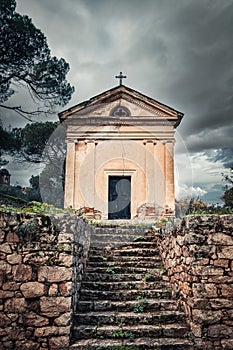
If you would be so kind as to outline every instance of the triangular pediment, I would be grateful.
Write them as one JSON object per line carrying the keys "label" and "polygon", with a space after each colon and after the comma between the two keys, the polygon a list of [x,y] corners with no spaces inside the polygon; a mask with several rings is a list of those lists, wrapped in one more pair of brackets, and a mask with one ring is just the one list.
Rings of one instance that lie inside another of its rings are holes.
{"label": "triangular pediment", "polygon": [[128,117],[139,117],[162,118],[174,122],[174,127],[178,126],[184,114],[143,94],[123,85],[120,85],[104,92],[72,107],[58,114],[61,121],[63,121],[76,118],[76,116],[80,118],[89,116],[96,117],[109,117],[116,115],[120,115],[116,108],[121,112],[123,117],[126,113]]}

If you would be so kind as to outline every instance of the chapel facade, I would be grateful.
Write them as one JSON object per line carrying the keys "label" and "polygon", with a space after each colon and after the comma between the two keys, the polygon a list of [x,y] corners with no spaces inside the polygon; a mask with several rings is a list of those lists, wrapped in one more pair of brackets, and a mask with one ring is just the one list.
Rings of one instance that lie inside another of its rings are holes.
{"label": "chapel facade", "polygon": [[98,219],[155,219],[162,214],[173,215],[175,207],[174,172],[174,152],[175,132],[184,114],[124,85],[120,85],[115,87],[60,113],[59,118],[66,128],[67,153],[66,158],[64,206],[78,209],[83,208],[90,208]]}

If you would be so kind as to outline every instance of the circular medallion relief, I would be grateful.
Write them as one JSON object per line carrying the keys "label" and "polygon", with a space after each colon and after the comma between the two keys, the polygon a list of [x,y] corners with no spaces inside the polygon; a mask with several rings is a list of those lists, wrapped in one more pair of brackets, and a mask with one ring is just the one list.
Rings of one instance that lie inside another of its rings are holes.
{"label": "circular medallion relief", "polygon": [[110,116],[118,116],[123,117],[130,116],[130,112],[129,109],[123,106],[119,105],[115,106],[110,112]]}

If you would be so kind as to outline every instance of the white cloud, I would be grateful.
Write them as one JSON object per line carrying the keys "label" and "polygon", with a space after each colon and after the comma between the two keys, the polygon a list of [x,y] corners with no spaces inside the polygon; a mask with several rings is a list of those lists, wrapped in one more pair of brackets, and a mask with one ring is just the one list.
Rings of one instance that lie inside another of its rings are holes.
{"label": "white cloud", "polygon": [[176,197],[179,198],[187,196],[203,196],[210,192],[211,192],[217,196],[211,199],[215,201],[219,201],[219,191],[215,193],[215,190],[213,193],[213,187],[222,183],[222,172],[224,172],[224,166],[223,162],[219,161],[213,162],[207,155],[202,152],[194,154],[190,154],[187,152],[185,153],[177,154],[175,158],[175,169]]}
{"label": "white cloud", "polygon": [[191,186],[190,187],[185,184],[184,184],[177,187],[177,196],[176,194],[177,199],[183,198],[186,197],[201,197],[208,193],[204,190],[198,186],[199,187],[195,187]]}

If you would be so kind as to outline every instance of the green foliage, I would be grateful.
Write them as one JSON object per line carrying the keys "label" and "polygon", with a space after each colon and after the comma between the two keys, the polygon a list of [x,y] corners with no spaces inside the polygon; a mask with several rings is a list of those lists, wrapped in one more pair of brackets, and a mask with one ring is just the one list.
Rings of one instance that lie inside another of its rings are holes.
{"label": "green foliage", "polygon": [[[225,202],[225,206],[215,205],[214,204],[207,206],[202,200],[193,198],[190,200],[186,197],[179,201],[176,201],[176,216],[181,217],[185,215],[190,215],[195,214],[199,215],[212,214],[222,215],[227,214],[232,214],[233,212],[232,207],[228,201],[228,206]],[[231,196],[230,194],[229,199],[230,201]],[[224,201],[224,196],[222,198]]]}
{"label": "green foliage", "polygon": [[139,313],[144,312],[144,306],[142,305],[137,305],[133,308],[133,312],[135,313]]}
{"label": "green foliage", "polygon": [[229,183],[232,187],[233,183],[233,168],[231,168],[228,173],[223,173],[222,175],[224,180],[226,184],[225,187],[225,191],[221,199],[224,201],[226,207],[233,209],[233,187],[229,188]]}
{"label": "green foliage", "polygon": [[145,305],[149,304],[148,303],[147,299],[140,296],[138,296],[137,299],[138,300],[138,304],[134,306],[133,311],[133,312],[137,313],[144,312],[145,306]]}
{"label": "green foliage", "polygon": [[149,274],[151,273],[146,273],[143,278],[142,281],[145,283],[150,281],[153,280],[153,275]]}
{"label": "green foliage", "polygon": [[0,166],[4,165],[8,163],[9,162],[2,158],[4,152],[8,154],[14,152],[14,151],[19,149],[19,145],[17,142],[17,141],[11,133],[12,132],[7,131],[3,129],[2,125],[0,125]]}
{"label": "green foliage", "polygon": [[13,199],[17,201],[19,199],[26,201],[24,202],[34,201],[41,202],[41,198],[39,190],[34,188],[23,188],[20,186],[10,186],[0,185],[0,194],[7,196],[6,198]]}
{"label": "green foliage", "polygon": [[[0,19],[1,23],[0,30],[0,45],[1,49],[0,64],[0,82],[1,86],[0,93],[0,102],[4,103],[13,95],[17,86],[21,84],[26,85],[34,99],[46,102],[48,107],[52,107],[55,105],[64,105],[68,103],[74,90],[66,80],[66,76],[69,70],[69,65],[63,58],[59,59],[55,57],[51,57],[50,50],[48,46],[46,38],[40,29],[36,28],[29,17],[16,12],[16,0],[2,0],[0,3]],[[2,107],[14,110],[22,115],[27,115],[20,106],[14,107],[0,105]],[[39,116],[39,110],[35,113]],[[34,113],[27,113],[33,115]]]}
{"label": "green foliage", "polygon": [[132,341],[134,340],[135,336],[132,332],[124,331],[121,330],[113,333],[112,332],[112,337],[114,338],[118,338],[122,339],[124,338],[128,338]]}
{"label": "green foliage", "polygon": [[58,123],[48,122],[42,123],[38,122],[33,124],[27,124],[23,129],[17,128],[13,129],[11,133],[8,133],[18,146],[17,151],[14,152],[14,156],[18,161],[19,163],[26,161],[36,163],[45,164],[44,168],[39,176],[32,176],[29,181],[32,189],[30,190],[31,197],[25,198],[30,201],[32,200],[41,201],[51,204],[57,207],[63,207],[64,193],[64,167],[66,150],[65,137],[65,130],[63,126]]}
{"label": "green foliage", "polygon": [[36,122],[38,123],[28,124],[23,128],[16,128],[12,130],[11,135],[12,138],[15,139],[18,145],[18,153],[17,153],[19,160],[25,160],[31,162],[37,163],[41,162],[41,158],[44,151],[46,145],[51,135],[55,131],[59,124],[58,122],[52,123],[54,122]]}
{"label": "green foliage", "polygon": [[186,213],[187,214],[204,213],[207,209],[207,204],[202,201],[201,199],[197,198],[191,198],[188,209]]}
{"label": "green foliage", "polygon": [[232,209],[233,209],[233,187],[225,191],[223,196],[222,198],[226,206]]}
{"label": "green foliage", "polygon": [[112,267],[108,267],[106,270],[107,273],[115,274],[115,272],[113,268]]}
{"label": "green foliage", "polygon": [[162,228],[166,226],[167,222],[167,220],[163,219],[162,220],[155,222],[155,226],[159,228]]}
{"label": "green foliage", "polygon": [[39,188],[39,178],[38,174],[37,176],[32,175],[30,179],[29,180],[30,185],[32,189],[38,190]]}

